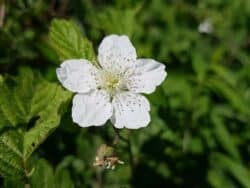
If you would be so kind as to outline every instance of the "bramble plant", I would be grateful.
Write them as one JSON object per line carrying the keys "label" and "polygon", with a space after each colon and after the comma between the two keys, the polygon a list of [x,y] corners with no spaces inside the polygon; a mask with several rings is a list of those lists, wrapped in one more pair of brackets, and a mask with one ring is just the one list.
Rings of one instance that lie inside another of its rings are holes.
{"label": "bramble plant", "polygon": [[177,0],[156,0],[152,1],[140,0],[114,0],[110,1],[90,0],[54,1],[31,0],[1,0],[0,5],[0,188],[98,188],[137,187],[150,188],[154,187],[197,188],[250,188],[250,146],[250,52],[249,26],[250,14],[250,1],[244,0]]}
{"label": "bramble plant", "polygon": [[[147,126],[151,120],[149,114],[150,106],[146,98],[138,93],[152,93],[155,89],[166,77],[165,66],[151,59],[136,59],[136,51],[127,36],[110,35],[103,39],[98,51],[98,59],[94,54],[91,42],[84,38],[75,23],[69,21],[56,19],[51,23],[50,34],[50,44],[63,62],[60,68],[57,69],[57,77],[64,87],[71,91],[79,93],[73,99],[72,115],[73,121],[82,127],[97,126],[105,124],[109,118],[116,128],[124,128],[136,129]],[[29,161],[31,155],[35,150],[58,126],[65,107],[72,94],[64,90],[57,84],[45,81],[39,74],[37,75],[28,68],[22,68],[17,77],[13,77],[7,78],[2,81],[0,90],[3,95],[0,101],[2,110],[1,117],[1,129],[4,133],[0,137],[1,163],[0,172],[2,176],[8,178],[10,182],[19,180],[21,185],[37,187],[36,182],[32,180],[39,177],[40,169],[44,166],[49,166],[46,162],[42,160],[36,164],[30,164]],[[100,166],[109,169],[114,169],[117,164],[123,164],[123,162],[116,157],[114,152],[108,152],[114,148],[107,146],[100,146],[95,161],[94,166]],[[54,179],[51,177],[54,182],[49,183],[52,187],[57,186],[57,173]],[[9,79],[15,82],[13,87],[8,87]],[[67,170],[65,173],[58,171],[67,177]],[[69,179],[67,184],[72,184]],[[80,57],[83,59],[71,59]],[[103,153],[101,158],[99,152]],[[113,132],[119,136],[118,132]]]}

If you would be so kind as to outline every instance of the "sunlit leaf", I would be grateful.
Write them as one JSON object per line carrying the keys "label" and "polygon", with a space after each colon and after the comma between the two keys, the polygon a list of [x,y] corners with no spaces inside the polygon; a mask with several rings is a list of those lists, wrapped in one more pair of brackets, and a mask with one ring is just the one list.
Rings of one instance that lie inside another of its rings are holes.
{"label": "sunlit leaf", "polygon": [[18,77],[9,77],[1,84],[0,91],[1,100],[0,101],[0,114],[4,121],[1,121],[2,132],[0,134],[0,173],[2,176],[13,177],[22,177],[27,176],[28,170],[27,163],[29,158],[32,153],[53,131],[59,124],[62,115],[64,111],[63,107],[71,96],[70,93],[62,89],[62,87],[56,84],[45,81],[41,76],[37,75],[29,69],[25,68],[20,70]]}
{"label": "sunlit leaf", "polygon": [[61,60],[72,59],[76,58],[77,59],[84,58],[82,59],[87,59],[93,62],[94,62],[96,58],[95,55],[92,44],[83,34],[80,29],[75,22],[71,21],[67,21],[62,19],[54,19],[51,24],[50,28],[49,37],[50,41],[49,42],[50,44],[56,52],[60,59]]}

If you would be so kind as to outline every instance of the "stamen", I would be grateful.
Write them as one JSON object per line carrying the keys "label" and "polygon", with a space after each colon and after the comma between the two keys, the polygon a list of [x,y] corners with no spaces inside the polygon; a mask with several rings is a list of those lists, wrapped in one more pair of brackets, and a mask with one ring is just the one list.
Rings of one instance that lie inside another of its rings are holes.
{"label": "stamen", "polygon": [[100,88],[105,90],[109,92],[111,96],[113,96],[118,92],[127,90],[127,89],[124,83],[123,75],[121,74],[117,74],[107,71],[103,70],[101,74],[101,77]]}

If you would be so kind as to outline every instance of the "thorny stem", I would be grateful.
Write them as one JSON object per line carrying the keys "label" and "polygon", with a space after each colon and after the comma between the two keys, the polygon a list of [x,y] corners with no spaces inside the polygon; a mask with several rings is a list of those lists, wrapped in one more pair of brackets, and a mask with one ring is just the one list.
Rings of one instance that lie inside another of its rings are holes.
{"label": "thorny stem", "polygon": [[131,133],[129,129],[128,132],[127,138],[126,138],[121,135],[120,134],[118,130],[119,129],[117,129],[113,127],[114,130],[118,138],[124,142],[125,144],[126,142],[126,146],[128,151],[129,157],[131,168],[131,174],[133,175],[135,167],[134,157],[133,154],[131,140]]}

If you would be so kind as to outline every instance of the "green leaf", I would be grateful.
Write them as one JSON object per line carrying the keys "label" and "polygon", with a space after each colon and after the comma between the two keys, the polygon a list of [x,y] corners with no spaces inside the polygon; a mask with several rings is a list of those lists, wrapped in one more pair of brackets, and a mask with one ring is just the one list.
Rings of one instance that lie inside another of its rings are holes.
{"label": "green leaf", "polygon": [[22,132],[18,131],[10,130],[12,131],[7,131],[3,134],[0,137],[0,175],[1,175],[5,177],[24,177],[25,173],[23,164],[22,149],[23,136]]}
{"label": "green leaf", "polygon": [[36,80],[34,74],[31,70],[26,68],[23,68],[19,70],[19,75],[21,76],[15,77],[6,77],[2,83],[0,83],[0,117],[2,117],[2,123],[0,120],[0,128],[4,126],[14,127],[18,124],[25,123],[29,122],[30,116],[31,99],[35,91],[35,87],[40,81],[41,83],[41,78],[39,74],[38,74]]}
{"label": "green leaf", "polygon": [[4,183],[3,188],[24,188],[25,186],[25,182],[22,181],[17,179],[16,180],[12,179],[4,179]]}
{"label": "green leaf", "polygon": [[0,116],[4,119],[0,121],[2,130],[0,133],[0,175],[8,177],[15,177],[15,178],[27,176],[29,172],[27,165],[27,162],[30,156],[34,151],[53,131],[59,124],[62,115],[64,111],[63,108],[71,96],[71,93],[65,91],[62,87],[57,84],[48,82],[41,78],[39,74],[32,72],[30,69],[24,68],[19,71],[19,75],[16,77],[6,77],[4,81],[0,86]]}
{"label": "green leaf", "polygon": [[243,187],[248,188],[250,187],[250,178],[249,180],[250,174],[248,170],[244,165],[239,162],[234,160],[227,156],[222,154],[216,154],[214,157],[215,162],[216,160],[216,165],[222,166],[221,167],[221,168],[230,173]]}
{"label": "green leaf", "polygon": [[56,52],[60,59],[61,60],[72,59],[77,58],[75,59],[79,59],[81,58],[90,60],[91,62],[95,62],[96,60],[96,56],[91,42],[85,37],[83,35],[79,27],[73,21],[69,21],[61,19],[54,19],[51,24],[50,29],[49,36],[49,40],[50,44],[52,47]]}
{"label": "green leaf", "polygon": [[55,184],[53,176],[53,170],[52,168],[47,161],[40,159],[36,164],[34,168],[34,172],[32,176],[31,177],[31,183],[32,187],[39,188],[50,188],[54,187]]}
{"label": "green leaf", "polygon": [[2,123],[1,127],[3,127],[3,124],[6,124],[6,126],[11,126],[15,127],[18,123],[25,122],[25,119],[23,115],[23,109],[22,102],[18,101],[19,100],[18,97],[13,94],[13,90],[9,89],[6,83],[2,83],[0,86],[0,110],[1,108],[0,114],[2,115],[0,115],[3,119],[1,123]]}
{"label": "green leaf", "polygon": [[196,54],[191,58],[193,58],[192,61],[192,66],[197,76],[198,81],[200,82],[204,81],[205,78],[209,68],[208,69],[208,65],[200,54]]}
{"label": "green leaf", "polygon": [[136,31],[136,26],[137,26],[135,18],[141,7],[141,4],[138,4],[138,5],[131,9],[123,9],[115,7],[109,7],[101,11],[95,12],[94,13],[91,18],[92,18],[91,24],[92,24],[99,29],[101,29],[107,33],[105,34],[114,34],[112,33],[121,34],[125,34],[131,37]]}
{"label": "green leaf", "polygon": [[233,157],[238,160],[240,160],[240,154],[235,143],[225,125],[224,126],[223,118],[219,116],[215,111],[212,115],[211,120],[214,126],[214,132],[216,137],[218,141],[227,152]]}
{"label": "green leaf", "polygon": [[63,104],[67,102],[71,94],[65,91],[58,85],[46,82],[40,84],[37,88],[38,91],[34,94],[31,109],[31,113],[33,117],[39,116],[40,117],[35,124],[29,131],[25,133],[24,142],[24,158],[27,159],[31,154],[47,137],[59,124],[61,119],[62,109],[60,109]]}
{"label": "green leaf", "polygon": [[208,180],[210,184],[211,184],[213,188],[220,188],[224,187],[231,188],[235,188],[236,186],[232,179],[228,178],[228,176],[222,169],[218,167],[215,167],[211,169],[208,172]]}
{"label": "green leaf", "polygon": [[210,78],[208,81],[208,83],[212,90],[215,90],[220,95],[224,96],[230,103],[233,107],[243,114],[248,114],[250,113],[250,109],[249,106],[246,102],[245,98],[243,96],[241,89],[237,88],[239,89],[236,90],[220,80],[215,78]]}
{"label": "green leaf", "polygon": [[220,65],[216,64],[212,64],[211,69],[220,77],[225,81],[232,86],[235,86],[236,85],[236,81],[237,81],[235,73],[230,71],[230,70]]}
{"label": "green leaf", "polygon": [[57,168],[55,172],[55,174],[52,168],[47,161],[46,161],[42,159],[36,163],[34,172],[32,176],[31,177],[31,183],[32,187],[39,188],[74,188],[74,185],[71,179],[69,172],[66,170],[61,168]]}
{"label": "green leaf", "polygon": [[70,175],[68,171],[64,169],[57,168],[55,173],[56,185],[55,187],[58,188],[74,188],[74,185],[71,179]]}

